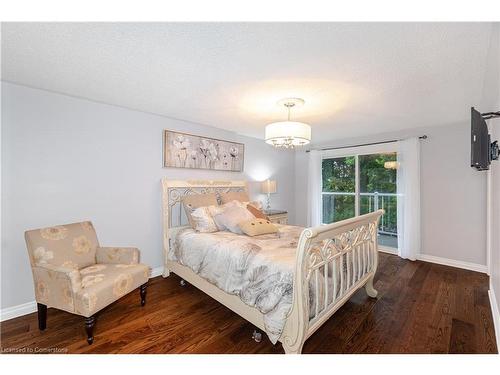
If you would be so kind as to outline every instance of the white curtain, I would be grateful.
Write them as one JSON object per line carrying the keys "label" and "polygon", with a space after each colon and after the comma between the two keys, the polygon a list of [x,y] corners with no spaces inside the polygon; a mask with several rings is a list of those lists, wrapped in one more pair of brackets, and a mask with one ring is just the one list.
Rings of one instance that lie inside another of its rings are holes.
{"label": "white curtain", "polygon": [[421,242],[420,233],[420,142],[418,137],[403,140],[398,142],[398,152],[397,157],[399,165],[397,171],[397,191],[398,195],[397,208],[398,246],[400,257],[415,260],[420,251]]}
{"label": "white curtain", "polygon": [[322,160],[321,151],[313,150],[309,151],[308,170],[308,191],[307,195],[308,199],[308,219],[307,223],[309,227],[312,227],[321,225],[321,206],[322,202],[321,198],[322,184]]}

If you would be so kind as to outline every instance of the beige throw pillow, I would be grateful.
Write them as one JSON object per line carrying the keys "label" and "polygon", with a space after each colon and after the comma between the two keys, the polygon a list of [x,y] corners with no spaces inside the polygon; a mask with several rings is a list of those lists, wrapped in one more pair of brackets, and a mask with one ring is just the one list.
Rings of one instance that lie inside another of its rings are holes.
{"label": "beige throw pillow", "polygon": [[259,219],[263,219],[268,220],[268,218],[262,211],[251,204],[248,204],[246,207],[255,217]]}
{"label": "beige throw pillow", "polygon": [[277,233],[279,228],[268,220],[262,219],[255,219],[247,221],[239,223],[239,226],[243,233],[249,236],[254,236],[273,233]]}
{"label": "beige throw pillow", "polygon": [[221,202],[223,204],[230,202],[235,200],[241,202],[247,202],[250,200],[247,192],[243,191],[244,192],[229,192],[220,194]]}
{"label": "beige throw pillow", "polygon": [[254,207],[259,210],[262,210],[263,208],[262,203],[259,201],[251,201],[247,202],[242,202],[248,205],[250,205]]}

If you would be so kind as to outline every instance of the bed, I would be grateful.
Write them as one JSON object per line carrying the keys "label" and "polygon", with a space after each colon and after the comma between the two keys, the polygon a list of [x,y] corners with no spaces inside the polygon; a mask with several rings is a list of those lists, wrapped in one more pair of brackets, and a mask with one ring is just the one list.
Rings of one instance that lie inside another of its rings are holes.
{"label": "bed", "polygon": [[364,287],[369,296],[375,298],[377,293],[373,286],[373,280],[377,267],[378,256],[377,241],[377,226],[382,210],[332,224],[309,228],[280,225],[277,234],[250,237],[227,232],[197,233],[189,225],[182,204],[182,197],[192,194],[221,193],[247,191],[246,181],[206,180],[176,181],[163,178],[162,182],[164,278],[172,272],[218,301],[266,333],[273,343],[281,342],[286,354],[301,353],[304,342],[346,302],[359,289]]}

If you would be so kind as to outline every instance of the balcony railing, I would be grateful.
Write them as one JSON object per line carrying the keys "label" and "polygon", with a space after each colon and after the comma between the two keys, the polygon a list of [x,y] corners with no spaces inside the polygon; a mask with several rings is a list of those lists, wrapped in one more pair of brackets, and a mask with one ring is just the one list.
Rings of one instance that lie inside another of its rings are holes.
{"label": "balcony railing", "polygon": [[[359,213],[363,214],[375,211],[382,208],[387,212],[381,218],[379,225],[379,233],[390,235],[397,235],[397,193],[383,193],[376,192],[372,193],[359,193]],[[328,216],[335,221],[341,220],[355,215],[354,208],[356,193],[338,192],[322,192],[323,202],[323,216],[325,216],[325,210],[334,210]],[[337,197],[352,197],[352,199],[343,199],[337,206],[335,201]],[[329,196],[330,200],[328,203],[329,208],[325,207],[325,196]]]}

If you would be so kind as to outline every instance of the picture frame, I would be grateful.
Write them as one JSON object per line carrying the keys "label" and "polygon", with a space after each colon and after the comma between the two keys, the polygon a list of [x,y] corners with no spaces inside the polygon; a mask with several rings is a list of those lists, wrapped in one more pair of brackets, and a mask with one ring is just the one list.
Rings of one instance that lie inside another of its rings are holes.
{"label": "picture frame", "polygon": [[240,143],[170,130],[163,130],[163,168],[180,168],[235,172],[243,172],[244,168],[244,144]]}

